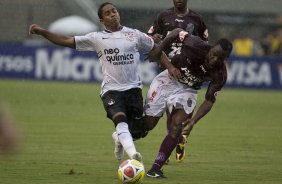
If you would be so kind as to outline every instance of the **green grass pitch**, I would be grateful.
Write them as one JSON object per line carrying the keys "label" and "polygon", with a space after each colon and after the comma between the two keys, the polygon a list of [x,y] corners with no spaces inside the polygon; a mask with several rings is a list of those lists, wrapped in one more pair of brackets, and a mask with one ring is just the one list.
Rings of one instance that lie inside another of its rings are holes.
{"label": "green grass pitch", "polygon": [[[0,184],[117,184],[117,168],[120,162],[114,159],[113,151],[114,145],[111,137],[114,127],[110,120],[106,116],[99,96],[100,86],[96,84],[52,82],[40,82],[21,80],[1,80],[0,81],[0,101],[6,103],[17,120],[23,136],[21,145],[18,154],[10,156],[0,156]],[[170,164],[164,167],[164,172],[170,178],[166,180],[157,180],[144,177],[143,184],[262,184],[277,184],[282,182],[282,91],[268,91],[223,89],[212,111],[195,126],[189,139],[186,160],[180,164],[175,162],[175,151],[172,155]],[[144,139],[136,141],[137,149],[142,153],[146,170],[150,169],[165,133],[165,122],[163,118],[154,130]],[[198,103],[203,100],[205,89],[201,89]],[[147,87],[142,90],[146,93]]]}

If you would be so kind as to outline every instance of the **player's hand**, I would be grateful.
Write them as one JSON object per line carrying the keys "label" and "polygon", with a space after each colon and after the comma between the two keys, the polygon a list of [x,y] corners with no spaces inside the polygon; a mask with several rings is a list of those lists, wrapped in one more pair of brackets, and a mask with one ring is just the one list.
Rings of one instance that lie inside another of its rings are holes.
{"label": "player's hand", "polygon": [[181,78],[181,74],[180,70],[173,66],[169,68],[168,69],[169,77],[174,79],[177,80]]}
{"label": "player's hand", "polygon": [[155,43],[159,44],[162,40],[162,35],[161,35],[157,33],[151,36]]}
{"label": "player's hand", "polygon": [[39,36],[41,29],[42,31],[42,28],[36,24],[32,24],[31,26],[30,24],[29,31],[29,35],[34,34],[38,34]]}
{"label": "player's hand", "polygon": [[186,31],[180,31],[179,34],[179,40],[182,42],[185,38],[187,34],[188,36],[188,32]]}
{"label": "player's hand", "polygon": [[195,125],[195,121],[193,119],[189,119],[185,121],[182,123],[183,128],[182,133],[182,135],[189,135],[191,131],[192,130],[194,125]]}

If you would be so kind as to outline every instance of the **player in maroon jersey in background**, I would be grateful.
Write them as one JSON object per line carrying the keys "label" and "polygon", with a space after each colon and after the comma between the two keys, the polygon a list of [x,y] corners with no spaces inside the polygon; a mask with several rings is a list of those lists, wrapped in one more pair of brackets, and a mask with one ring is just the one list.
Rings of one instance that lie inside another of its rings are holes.
{"label": "player in maroon jersey in background", "polygon": [[[164,50],[165,47],[170,45],[173,41],[179,37],[179,41],[183,41],[183,45],[180,53],[171,58],[171,63],[165,54],[161,57],[161,61],[167,69],[156,76],[152,82],[148,91],[144,108],[146,123],[145,130],[151,130],[154,128],[165,111],[168,109],[171,120],[168,133],[162,143],[156,158],[151,168],[147,173],[147,177],[158,178],[166,178],[161,169],[164,164],[169,157],[176,146],[183,131],[188,136],[196,123],[209,112],[215,103],[217,94],[225,84],[227,79],[227,72],[225,60],[230,54],[233,47],[231,42],[226,39],[220,39],[215,45],[211,45],[204,41],[200,38],[178,28],[171,32],[161,43],[159,49]],[[197,100],[198,91],[206,80],[209,84],[205,95],[205,99],[192,118],[192,114],[195,108]]]}
{"label": "player in maroon jersey in background", "polygon": [[[159,14],[154,22],[154,25],[149,29],[148,34],[151,35],[155,42],[158,43],[169,34],[169,32],[176,28],[181,28],[185,30],[191,34],[198,36],[204,41],[208,41],[208,31],[206,26],[201,15],[190,9],[187,7],[188,0],[173,0],[174,7],[168,9],[164,11]],[[179,140],[178,144],[176,148],[176,162],[182,162],[185,157],[185,145],[187,141],[186,136],[184,131],[182,135]],[[182,47],[182,42],[176,41],[171,44],[171,46],[164,50],[168,57],[171,59],[174,55],[179,54]],[[167,131],[170,125],[171,119],[167,110]],[[160,72],[166,69],[160,63],[159,68]],[[168,158],[167,163],[170,162]]]}

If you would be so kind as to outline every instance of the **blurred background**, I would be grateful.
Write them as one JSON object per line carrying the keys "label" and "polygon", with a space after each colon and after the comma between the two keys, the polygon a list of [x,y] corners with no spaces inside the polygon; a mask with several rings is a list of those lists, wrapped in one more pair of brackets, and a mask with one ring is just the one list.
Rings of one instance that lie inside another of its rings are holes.
{"label": "blurred background", "polygon": [[[267,55],[276,56],[281,56],[282,22],[282,14],[281,9],[282,5],[282,1],[272,0],[212,0],[189,0],[188,4],[190,8],[202,14],[205,21],[209,29],[210,40],[213,41],[221,37],[226,37],[236,41],[248,40],[251,44],[252,49],[244,54],[250,56],[263,56]],[[104,1],[100,0],[45,0],[41,1],[33,0],[1,0],[0,5],[0,28],[3,32],[0,36],[0,42],[23,42],[31,39],[27,34],[28,25],[32,23],[37,23],[47,28],[51,26],[55,21],[61,18],[76,15],[91,21],[98,29],[102,29],[97,16],[97,7]],[[161,11],[172,6],[172,0],[144,0],[140,1],[126,0],[113,0],[112,2],[118,7],[122,18],[122,24],[131,27],[136,28],[142,31],[147,31],[157,14]],[[234,51],[238,56],[242,53]],[[85,29],[84,33],[92,29]]]}

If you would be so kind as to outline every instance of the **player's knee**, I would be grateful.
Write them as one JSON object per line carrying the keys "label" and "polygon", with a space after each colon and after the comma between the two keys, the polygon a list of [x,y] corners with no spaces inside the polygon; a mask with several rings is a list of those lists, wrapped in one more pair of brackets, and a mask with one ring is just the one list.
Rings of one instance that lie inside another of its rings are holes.
{"label": "player's knee", "polygon": [[149,116],[146,115],[144,121],[144,126],[145,130],[149,131],[153,129],[157,124],[159,120],[159,117],[155,117]]}
{"label": "player's knee", "polygon": [[118,114],[120,115],[113,116],[112,120],[114,123],[116,127],[118,124],[119,123],[124,122],[128,123],[126,122],[128,121],[126,116],[123,114]]}
{"label": "player's knee", "polygon": [[148,133],[149,132],[145,129],[144,118],[145,117],[137,117],[133,118],[129,118],[129,128],[133,138],[135,140],[142,138],[144,138]]}

